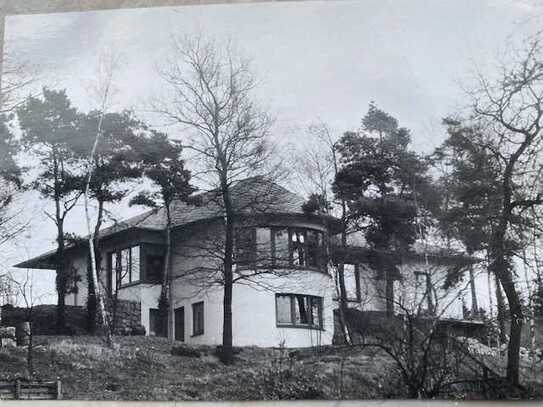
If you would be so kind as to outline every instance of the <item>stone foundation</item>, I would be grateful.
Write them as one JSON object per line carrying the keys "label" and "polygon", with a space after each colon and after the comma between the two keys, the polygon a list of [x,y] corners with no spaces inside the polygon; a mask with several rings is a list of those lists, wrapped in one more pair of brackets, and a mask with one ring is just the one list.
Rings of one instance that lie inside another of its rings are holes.
{"label": "stone foundation", "polygon": [[110,317],[110,321],[114,320],[114,335],[145,335],[145,330],[141,324],[141,303],[133,301],[123,300],[117,300],[117,301],[114,319],[113,317],[113,308],[111,303],[108,304],[108,313]]}

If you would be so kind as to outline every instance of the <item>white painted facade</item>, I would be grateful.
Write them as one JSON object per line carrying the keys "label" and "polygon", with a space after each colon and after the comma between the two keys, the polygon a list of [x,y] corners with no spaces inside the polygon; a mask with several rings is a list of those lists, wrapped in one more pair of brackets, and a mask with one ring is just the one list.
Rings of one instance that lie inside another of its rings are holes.
{"label": "white painted facade", "polygon": [[[410,260],[399,266],[399,269],[402,279],[394,282],[394,307],[396,313],[401,313],[403,308],[409,312],[415,314],[427,308],[426,283],[420,278],[426,273],[430,279],[432,303],[437,316],[449,318],[462,318],[462,297],[467,294],[468,288],[466,284],[454,290],[446,290],[442,288],[447,274],[447,266],[433,261],[427,263],[423,260]],[[354,273],[354,265],[345,265],[345,278],[346,290],[350,299],[349,307],[364,311],[386,311],[385,280],[376,278],[376,272],[364,264],[359,264],[359,276]],[[359,278],[360,298],[356,299],[356,277]]]}
{"label": "white painted facade", "polygon": [[[335,305],[333,295],[335,291],[333,279],[329,273],[297,268],[292,270],[274,270],[274,274],[263,274],[249,282],[244,281],[234,285],[232,306],[233,328],[233,342],[234,346],[287,347],[307,347],[332,343],[334,324],[333,310]],[[222,344],[223,308],[223,290],[222,286],[206,287],[195,283],[195,276],[185,277],[192,271],[204,266],[209,267],[219,267],[208,255],[199,241],[209,241],[209,235],[218,235],[212,224],[207,227],[196,227],[191,231],[181,230],[172,234],[172,268],[174,277],[173,290],[173,309],[184,307],[184,342],[188,344],[201,345],[218,345]],[[278,326],[276,312],[276,294],[297,294],[322,298],[322,328],[295,326]],[[119,288],[118,299],[135,301],[141,303],[141,323],[145,328],[147,335],[151,331],[150,314],[152,309],[157,309],[160,292],[160,284],[139,283]],[[86,267],[86,253],[74,258],[73,266],[79,275],[78,294],[69,294],[66,299],[67,305],[85,305],[87,294]],[[199,302],[204,302],[204,333],[199,335],[193,335],[193,310],[192,305]],[[105,286],[106,256],[112,246],[107,244],[102,252],[103,287]],[[305,222],[296,222],[295,226],[324,231],[322,226],[309,224]],[[138,244],[135,240],[130,244]]]}

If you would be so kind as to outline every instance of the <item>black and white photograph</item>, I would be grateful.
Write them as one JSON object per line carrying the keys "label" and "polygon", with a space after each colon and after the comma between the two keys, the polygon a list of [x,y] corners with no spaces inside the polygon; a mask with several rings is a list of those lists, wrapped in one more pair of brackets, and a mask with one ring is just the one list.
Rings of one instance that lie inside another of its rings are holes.
{"label": "black and white photograph", "polygon": [[194,2],[185,0],[123,1],[45,1],[18,1],[1,7],[0,56],[0,400],[230,401],[309,400],[543,400],[543,2],[536,0],[386,0]]}

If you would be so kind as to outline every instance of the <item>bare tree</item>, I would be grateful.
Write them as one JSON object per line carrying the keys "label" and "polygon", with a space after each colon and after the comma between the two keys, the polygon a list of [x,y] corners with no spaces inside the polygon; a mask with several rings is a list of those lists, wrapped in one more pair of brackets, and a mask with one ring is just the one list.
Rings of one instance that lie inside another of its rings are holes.
{"label": "bare tree", "polygon": [[[317,201],[318,210],[341,218],[340,246],[345,250],[350,230],[347,215],[347,202],[340,197],[334,197],[331,187],[340,168],[339,157],[337,147],[339,138],[335,138],[329,125],[321,120],[314,122],[308,126],[308,138],[314,142],[304,143],[304,148],[296,149],[292,158],[293,166],[296,170],[296,182],[310,195],[310,199],[320,199],[321,205]],[[338,302],[339,302],[339,321],[345,341],[351,344],[351,339],[345,319],[348,305],[344,274],[345,264],[340,258],[337,264],[330,264],[334,269]]]}
{"label": "bare tree", "polygon": [[155,110],[182,127],[187,137],[184,147],[193,151],[201,165],[195,176],[204,180],[218,191],[217,200],[222,211],[223,231],[221,246],[221,282],[224,286],[222,359],[224,363],[232,363],[232,289],[234,282],[234,231],[237,215],[231,191],[236,181],[264,171],[268,163],[270,151],[267,144],[267,137],[271,122],[269,115],[257,105],[253,92],[257,83],[250,69],[250,63],[237,52],[231,43],[223,44],[197,36],[193,38],[172,38],[172,53],[165,66],[159,73],[171,88],[172,99],[165,105],[155,105]]}
{"label": "bare tree", "polygon": [[486,135],[480,142],[501,166],[501,193],[499,207],[496,214],[497,224],[493,231],[490,246],[490,269],[497,277],[507,298],[511,323],[508,350],[507,379],[515,389],[519,384],[519,352],[522,326],[524,317],[521,303],[514,277],[512,259],[515,251],[507,243],[515,231],[511,227],[515,219],[531,208],[543,204],[543,188],[539,174],[541,166],[541,149],[543,142],[541,135],[543,112],[543,55],[539,35],[527,40],[524,49],[514,52],[511,61],[501,66],[497,78],[489,79],[481,74],[477,78],[477,87],[470,93],[474,118],[486,129]]}
{"label": "bare tree", "polygon": [[[24,272],[18,273],[20,277],[16,278],[11,275],[6,276],[14,288],[14,291],[17,298],[22,300],[24,304],[24,322],[28,322],[29,326],[28,336],[26,345],[27,347],[27,369],[30,376],[34,375],[33,352],[33,330],[34,306],[41,302],[43,295],[37,295],[34,289],[34,280],[30,270],[26,269]],[[18,334],[22,337],[25,333]],[[19,329],[25,329],[22,325]]]}
{"label": "bare tree", "polygon": [[20,60],[14,52],[4,52],[2,63],[1,81],[0,90],[0,114],[4,115],[14,111],[18,106],[24,102],[25,95],[23,95],[23,91],[27,91],[30,86],[35,83],[37,75],[35,69],[27,62]]}
{"label": "bare tree", "polygon": [[91,189],[91,184],[96,162],[95,157],[102,133],[102,129],[104,117],[110,107],[115,76],[120,68],[120,58],[118,54],[113,52],[104,52],[100,57],[98,68],[98,74],[95,83],[91,85],[91,90],[98,102],[98,118],[95,138],[88,159],[84,192],[83,191],[86,224],[88,233],[89,255],[90,253],[91,288],[94,292],[97,307],[100,313],[101,320],[108,345],[112,345],[112,333],[108,326],[108,321],[104,301],[104,297],[100,292],[100,287],[98,279],[98,273],[100,257],[97,253],[97,238],[102,221],[102,216],[103,202],[100,206],[97,220],[94,229],[91,225],[91,218],[89,205],[89,201]]}
{"label": "bare tree", "polygon": [[[438,264],[431,263],[424,265],[418,265],[414,268],[422,279],[415,276],[412,267],[404,268],[401,285],[403,294],[395,297],[393,301],[397,313],[392,317],[379,317],[350,310],[349,321],[355,336],[354,344],[381,349],[394,361],[410,398],[436,398],[464,384],[475,383],[491,387],[491,382],[486,382],[482,379],[488,372],[485,364],[469,351],[469,339],[449,331],[447,327],[447,316],[451,311],[451,307],[458,302],[469,289],[469,281],[453,291],[442,288],[447,279],[446,268]],[[383,302],[388,300],[384,289],[375,293],[373,299]],[[462,262],[466,268],[470,266]]]}

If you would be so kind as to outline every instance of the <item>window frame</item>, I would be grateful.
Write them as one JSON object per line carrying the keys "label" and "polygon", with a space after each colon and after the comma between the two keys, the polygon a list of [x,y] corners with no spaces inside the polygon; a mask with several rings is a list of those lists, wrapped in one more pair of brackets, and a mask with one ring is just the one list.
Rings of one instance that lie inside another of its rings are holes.
{"label": "window frame", "polygon": [[[325,331],[324,326],[324,318],[323,314],[324,304],[324,297],[306,294],[286,293],[275,293],[275,311],[276,327],[283,328],[291,328],[308,329]],[[311,315],[312,323],[296,323],[296,303],[297,297],[303,297],[306,304],[310,304],[306,311],[307,315]],[[290,304],[290,318],[291,322],[279,322],[278,317],[279,315],[278,310],[278,298],[288,296]],[[318,323],[315,325],[313,315],[308,313],[308,311],[313,309],[313,301],[317,300],[317,315]]]}
{"label": "window frame", "polygon": [[[422,306],[422,302],[419,302],[418,298],[419,291],[419,287],[423,287],[424,289],[422,293],[423,297],[421,300],[424,300],[424,297],[426,297],[426,307],[421,307],[421,311],[425,311],[433,313],[433,303],[431,295],[432,295],[432,286],[430,273],[423,271],[414,271],[415,279],[415,295],[418,295],[415,299],[415,304],[418,306]],[[422,277],[423,282],[419,281],[419,276]]]}
{"label": "window frame", "polygon": [[[191,337],[194,337],[204,335],[205,331],[205,310],[204,301],[198,301],[200,302],[193,303],[191,304],[192,318],[192,333]],[[201,306],[201,329],[197,329],[196,330],[197,326],[196,311],[195,313],[196,308]]]}
{"label": "window frame", "polygon": [[[122,246],[106,252],[107,260],[107,284],[110,294],[114,294],[120,289],[145,282],[142,278],[142,266],[141,262],[142,254],[142,245],[139,243],[123,246]],[[128,250],[128,264],[129,262],[128,282],[123,284],[120,278],[120,271],[122,260],[122,253],[124,250]],[[132,281],[133,263],[132,256],[133,248],[139,247],[138,253],[139,279]],[[113,287],[113,273],[115,273],[115,287]],[[115,264],[113,264],[113,257],[115,260]]]}
{"label": "window frame", "polygon": [[[323,273],[327,273],[326,263],[323,259],[322,253],[325,247],[325,234],[322,230],[314,228],[291,226],[277,226],[255,225],[251,226],[240,227],[238,230],[250,230],[251,239],[251,253],[241,260],[236,259],[236,266],[243,268],[253,267],[260,268],[286,268],[314,270]],[[269,252],[271,256],[270,264],[259,264],[258,257],[258,252],[257,229],[265,229],[269,230],[270,237],[269,241],[271,246]],[[277,241],[276,236],[279,231],[285,232],[287,240],[287,248],[288,252],[284,259],[278,257]],[[294,264],[295,250],[299,245],[302,255],[302,264]],[[308,233],[315,233],[318,242],[315,246],[310,244],[308,238]],[[316,260],[316,264],[308,265],[308,253],[312,251]],[[303,236],[303,242],[298,241],[294,243],[293,236]],[[236,247],[239,245],[237,238],[241,235],[237,231],[236,238]]]}
{"label": "window frame", "polygon": [[[163,269],[160,273],[160,279],[150,279],[147,264],[147,258],[152,256],[161,257],[163,262],[166,254],[152,251],[150,254],[148,246],[160,246],[153,243],[138,242],[127,245],[118,246],[106,252],[106,269],[107,273],[106,280],[106,286],[112,296],[117,290],[139,284],[160,284],[162,280]],[[119,270],[121,263],[121,252],[126,249],[130,249],[129,264],[129,282],[122,284],[117,281],[119,276]],[[132,276],[134,269],[134,256],[133,252],[135,247],[139,247],[139,262],[138,279],[134,281]],[[115,273],[116,286],[113,285],[113,273]]]}

